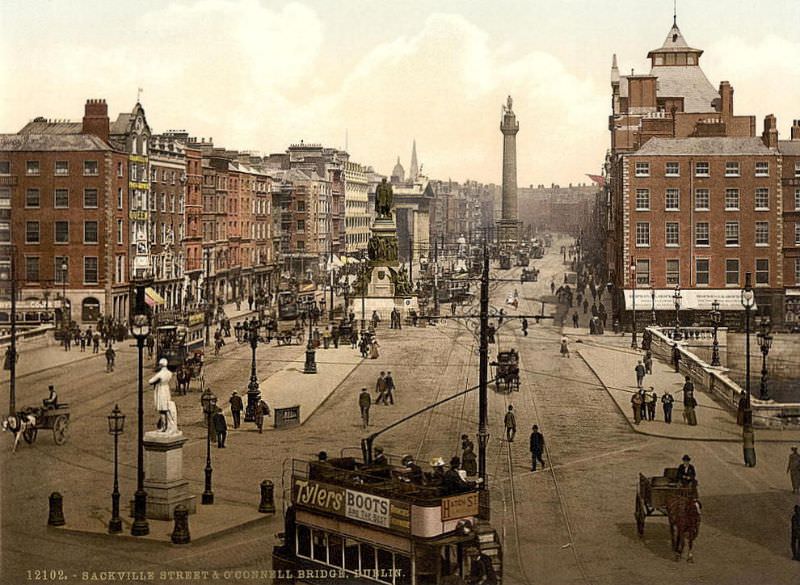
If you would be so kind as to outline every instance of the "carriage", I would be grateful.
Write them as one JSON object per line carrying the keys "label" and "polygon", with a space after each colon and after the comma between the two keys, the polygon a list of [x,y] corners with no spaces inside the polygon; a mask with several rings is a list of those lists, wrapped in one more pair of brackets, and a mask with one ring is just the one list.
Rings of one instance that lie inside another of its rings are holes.
{"label": "carriage", "polygon": [[522,283],[527,282],[535,282],[538,280],[539,272],[538,268],[533,268],[529,269],[525,268],[522,271],[520,279]]}
{"label": "carriage", "polygon": [[22,435],[25,441],[29,444],[34,443],[38,435],[38,431],[48,429],[52,430],[54,441],[56,445],[63,445],[67,439],[67,433],[69,425],[70,412],[68,403],[64,403],[49,407],[27,407],[21,413],[32,415],[35,419],[35,425],[26,427],[23,431]]}
{"label": "carriage", "polygon": [[495,381],[496,390],[500,391],[501,385],[505,392],[518,391],[520,386],[519,373],[519,356],[515,349],[498,352],[497,361],[490,364],[496,368]]}
{"label": "carriage", "polygon": [[[697,483],[693,482],[687,485],[677,481],[678,468],[665,468],[662,476],[649,477],[639,474],[639,483],[635,503],[635,515],[638,533],[641,537],[644,533],[645,519],[649,516],[669,516],[671,533],[674,533],[674,519],[669,515],[668,507],[671,500],[676,497],[681,497],[694,501],[698,499]],[[673,534],[673,547],[676,541]]]}
{"label": "carriage", "polygon": [[204,387],[204,375],[203,371],[204,359],[204,352],[201,350],[195,350],[191,357],[186,358],[182,364],[180,364],[176,370],[176,389],[179,394],[185,394],[190,390],[191,380],[199,380],[199,391],[203,393]]}
{"label": "carriage", "polygon": [[500,269],[506,270],[511,269],[512,265],[510,255],[506,252],[501,252],[499,259],[499,265]]}

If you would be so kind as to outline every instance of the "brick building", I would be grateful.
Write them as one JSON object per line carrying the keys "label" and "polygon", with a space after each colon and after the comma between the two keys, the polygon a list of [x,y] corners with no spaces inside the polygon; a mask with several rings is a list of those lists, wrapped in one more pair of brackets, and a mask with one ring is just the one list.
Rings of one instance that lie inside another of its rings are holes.
{"label": "brick building", "polygon": [[127,273],[117,270],[116,257],[126,253],[128,238],[124,220],[127,213],[127,154],[109,143],[109,121],[104,100],[88,100],[82,122],[53,121],[38,117],[16,134],[0,135],[0,201],[10,202],[10,222],[0,223],[0,240],[13,243],[20,298],[31,301],[52,299],[56,306],[56,318],[60,320],[63,306],[72,320],[82,323],[94,323],[100,314],[113,314],[115,285],[127,282]]}
{"label": "brick building", "polygon": [[[672,291],[677,284],[683,289],[685,320],[694,320],[690,310],[708,311],[713,300],[719,300],[723,310],[740,311],[739,295],[747,273],[751,273],[758,305],[778,318],[781,312],[784,282],[782,169],[775,118],[767,116],[761,136],[755,136],[755,117],[734,115],[733,88],[725,80],[715,90],[698,64],[703,51],[689,47],[675,23],[662,46],[648,53],[651,64],[650,74],[620,76],[614,55],[611,74],[613,112],[609,119],[611,147],[606,163],[608,196],[607,271],[615,289],[615,309],[630,311],[634,287],[640,309],[673,310]],[[655,288],[654,302],[651,297],[651,287]]]}
{"label": "brick building", "polygon": [[787,325],[793,327],[800,324],[800,120],[794,120],[791,129],[791,141],[778,141],[778,146],[782,159],[781,183],[783,191],[783,247],[784,265],[783,272],[786,295],[784,301],[784,318]]}

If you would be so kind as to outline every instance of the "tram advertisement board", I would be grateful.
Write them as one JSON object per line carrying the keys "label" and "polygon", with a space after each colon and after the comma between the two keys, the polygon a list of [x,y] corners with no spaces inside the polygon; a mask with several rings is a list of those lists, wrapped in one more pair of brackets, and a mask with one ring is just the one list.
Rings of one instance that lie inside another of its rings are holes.
{"label": "tram advertisement board", "polygon": [[470,493],[460,494],[442,499],[441,510],[441,518],[443,522],[477,515],[479,510],[479,499],[477,491]]}
{"label": "tram advertisement board", "polygon": [[392,500],[371,494],[347,489],[343,487],[295,477],[293,487],[293,502],[298,504],[370,524],[401,531],[406,533],[410,531],[410,510],[408,504]]}

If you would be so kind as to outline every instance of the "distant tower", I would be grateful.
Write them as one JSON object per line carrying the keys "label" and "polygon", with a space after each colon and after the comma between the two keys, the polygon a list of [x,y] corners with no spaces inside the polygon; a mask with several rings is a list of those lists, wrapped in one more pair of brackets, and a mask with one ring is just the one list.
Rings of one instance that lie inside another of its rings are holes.
{"label": "distant tower", "polygon": [[414,182],[417,178],[419,174],[418,161],[417,159],[416,142],[414,138],[412,148],[411,161],[410,165],[409,176],[409,181]]}
{"label": "distant tower", "polygon": [[503,107],[503,115],[500,126],[503,137],[502,199],[502,212],[499,227],[498,242],[512,244],[517,241],[518,219],[517,188],[516,151],[516,135],[519,130],[519,125],[512,109],[513,99],[508,95],[507,105]]}

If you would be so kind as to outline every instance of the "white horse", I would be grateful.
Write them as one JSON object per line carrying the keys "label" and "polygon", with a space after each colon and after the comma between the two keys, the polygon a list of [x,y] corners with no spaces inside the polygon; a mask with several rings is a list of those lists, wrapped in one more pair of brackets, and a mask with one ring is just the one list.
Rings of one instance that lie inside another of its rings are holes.
{"label": "white horse", "polygon": [[32,414],[20,413],[17,415],[9,415],[6,419],[2,421],[2,430],[12,432],[14,436],[14,442],[12,450],[12,453],[14,453],[21,438],[26,431],[35,428],[36,420]]}

